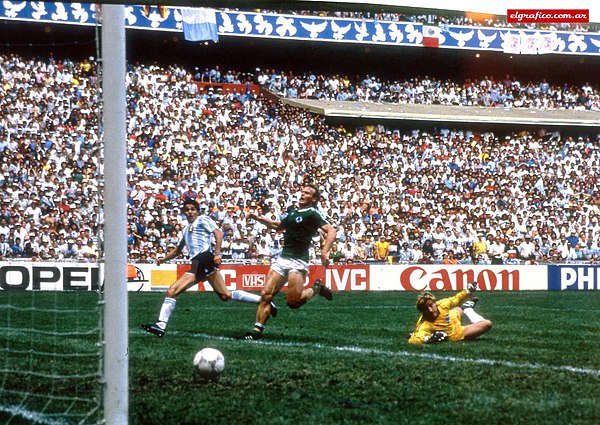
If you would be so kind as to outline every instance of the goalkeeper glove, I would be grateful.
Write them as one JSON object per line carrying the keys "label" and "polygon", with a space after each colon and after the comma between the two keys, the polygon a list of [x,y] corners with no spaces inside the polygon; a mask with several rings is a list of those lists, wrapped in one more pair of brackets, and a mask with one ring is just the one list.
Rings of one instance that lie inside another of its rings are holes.
{"label": "goalkeeper glove", "polygon": [[443,342],[447,340],[448,336],[445,332],[441,331],[436,331],[429,335],[424,338],[424,342],[427,344],[431,344],[436,343]]}
{"label": "goalkeeper glove", "polygon": [[478,290],[478,284],[476,281],[472,281],[467,284],[467,290],[470,292],[474,292]]}

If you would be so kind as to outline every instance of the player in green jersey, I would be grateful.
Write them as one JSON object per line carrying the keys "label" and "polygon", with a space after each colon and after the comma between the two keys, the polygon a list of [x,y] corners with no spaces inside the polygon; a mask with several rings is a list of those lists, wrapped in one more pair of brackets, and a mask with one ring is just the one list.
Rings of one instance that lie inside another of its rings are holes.
{"label": "player in green jersey", "polygon": [[329,259],[329,252],[336,236],[336,230],[324,218],[316,208],[320,195],[319,189],[310,183],[302,187],[298,208],[293,210],[283,219],[279,221],[251,213],[247,214],[249,219],[254,219],[273,229],[285,231],[283,238],[283,249],[276,261],[272,264],[267,276],[265,286],[261,293],[261,300],[257,308],[256,321],[253,331],[246,334],[244,338],[248,340],[257,340],[261,338],[266,324],[271,314],[271,303],[274,297],[287,282],[288,286],[285,297],[287,305],[291,308],[299,308],[317,294],[331,300],[333,296],[331,291],[318,279],[311,288],[304,288],[304,284],[308,274],[309,249],[313,238],[320,229],[325,233],[324,242],[321,249],[321,260],[323,265],[328,265]]}

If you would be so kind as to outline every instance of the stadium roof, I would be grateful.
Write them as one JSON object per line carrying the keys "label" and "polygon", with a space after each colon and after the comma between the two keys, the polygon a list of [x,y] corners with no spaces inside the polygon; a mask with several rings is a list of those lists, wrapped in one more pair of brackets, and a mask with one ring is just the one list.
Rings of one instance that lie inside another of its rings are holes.
{"label": "stadium roof", "polygon": [[433,105],[376,103],[340,101],[282,99],[283,102],[293,106],[303,108],[328,117],[416,121],[451,123],[505,124],[547,126],[600,127],[600,113],[592,111],[560,110],[543,110],[524,108],[506,108],[490,107]]}

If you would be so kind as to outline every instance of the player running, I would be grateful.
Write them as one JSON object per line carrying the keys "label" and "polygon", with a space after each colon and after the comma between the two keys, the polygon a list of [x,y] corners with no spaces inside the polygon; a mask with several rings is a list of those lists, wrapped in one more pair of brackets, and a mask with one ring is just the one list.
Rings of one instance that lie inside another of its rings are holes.
{"label": "player running", "polygon": [[252,331],[247,333],[244,338],[248,340],[257,340],[261,338],[270,315],[273,315],[272,306],[273,297],[278,294],[287,281],[288,285],[285,298],[287,305],[291,308],[299,308],[317,294],[331,300],[333,296],[331,290],[324,285],[321,280],[317,279],[311,288],[304,288],[304,284],[308,274],[309,249],[313,238],[320,229],[325,233],[325,239],[321,251],[321,260],[323,265],[329,265],[329,252],[336,236],[336,230],[324,218],[315,207],[320,198],[320,191],[315,185],[305,184],[301,191],[298,209],[293,209],[283,220],[278,221],[252,213],[248,213],[248,218],[254,219],[273,229],[285,231],[283,238],[284,242],[282,252],[272,265],[267,275],[265,286],[261,293],[261,300],[257,309],[256,322]]}
{"label": "player running", "polygon": [[[484,318],[474,311],[473,307],[479,299],[471,298],[471,294],[477,290],[477,282],[470,282],[466,289],[451,297],[442,299],[436,302],[435,296],[429,292],[424,292],[417,297],[416,306],[421,313],[414,332],[409,337],[408,342],[416,344],[425,343],[436,343],[446,341],[456,341],[474,339],[487,332],[492,328],[492,322]],[[472,323],[462,327],[461,321],[463,313]]]}
{"label": "player running", "polygon": [[[186,245],[191,259],[191,268],[180,277],[168,288],[156,323],[142,325],[143,329],[161,338],[165,333],[168,321],[175,307],[177,296],[199,281],[208,281],[219,297],[224,301],[231,300],[252,303],[258,303],[260,299],[259,295],[239,290],[229,291],[226,286],[222,275],[218,269],[221,259],[221,247],[223,236],[223,232],[209,216],[205,215],[199,216],[200,208],[196,200],[188,199],[183,203],[182,209],[187,218],[188,225],[183,229],[181,238],[176,248],[170,252],[163,258],[157,260],[157,265],[175,258],[181,254]],[[277,311],[276,305],[270,304],[271,313],[275,318]],[[211,250],[212,239],[213,235],[215,242],[215,252]]]}

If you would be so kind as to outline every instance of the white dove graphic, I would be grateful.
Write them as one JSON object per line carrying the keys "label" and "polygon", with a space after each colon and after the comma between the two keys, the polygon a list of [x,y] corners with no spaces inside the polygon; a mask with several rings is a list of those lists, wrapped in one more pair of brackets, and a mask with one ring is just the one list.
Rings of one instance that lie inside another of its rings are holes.
{"label": "white dove graphic", "polygon": [[276,31],[279,36],[284,37],[287,33],[290,37],[296,35],[297,29],[294,24],[294,18],[286,18],[282,16],[279,16],[276,21],[277,28]]}
{"label": "white dove graphic", "polygon": [[300,22],[301,26],[306,30],[309,32],[309,37],[314,39],[318,37],[321,32],[325,30],[327,26],[327,22],[323,22],[318,24],[314,22],[312,22],[309,24],[302,22]]}
{"label": "white dove graphic", "polygon": [[244,34],[249,34],[252,30],[252,24],[249,22],[244,14],[239,14],[236,18],[238,24],[237,24],[240,31],[244,32]]}
{"label": "white dove graphic", "polygon": [[31,7],[36,11],[32,13],[32,17],[37,20],[41,19],[42,17],[43,16],[49,14],[46,10],[45,3],[43,2],[31,2]]}
{"label": "white dove graphic", "polygon": [[56,12],[51,15],[51,16],[53,20],[62,21],[67,21],[68,19],[68,15],[65,7],[63,3],[55,3],[56,7]]}
{"label": "white dove graphic", "polygon": [[137,21],[137,17],[134,13],[134,8],[133,6],[129,6],[125,8],[125,18],[127,25],[133,26]]}
{"label": "white dove graphic", "polygon": [[579,49],[583,52],[587,50],[587,45],[584,40],[584,36],[582,35],[578,35],[574,33],[571,33],[568,38],[569,44],[568,48],[573,52],[575,52]]}
{"label": "white dove graphic", "polygon": [[402,31],[401,31],[396,23],[393,23],[389,25],[389,34],[390,38],[398,43],[402,42],[404,35]]}
{"label": "white dove graphic", "polygon": [[343,27],[337,24],[335,20],[331,20],[331,26],[333,33],[333,38],[337,40],[342,40],[350,29],[351,28],[351,24],[350,23]]}
{"label": "white dove graphic", "polygon": [[386,41],[386,34],[383,27],[380,23],[376,23],[378,24],[375,24],[375,33],[371,39],[375,42],[381,42]]}
{"label": "white dove graphic", "polygon": [[163,18],[158,12],[153,10],[147,18],[151,23],[152,24],[150,24],[152,28],[156,28],[160,27],[161,22],[165,20],[167,18]]}
{"label": "white dove graphic", "polygon": [[3,5],[6,10],[5,15],[6,17],[13,18],[17,17],[18,13],[23,9],[24,9],[26,5],[25,1],[18,3],[13,4],[13,2],[9,1],[3,1]]}
{"label": "white dove graphic", "polygon": [[179,8],[175,8],[174,11],[173,16],[175,20],[177,29],[182,29],[183,27],[183,18],[181,14],[181,10]]}
{"label": "white dove graphic", "polygon": [[265,20],[263,16],[261,15],[256,15],[254,18],[254,22],[256,25],[256,29],[260,34],[269,35],[273,32],[273,28],[272,24]]}
{"label": "white dove graphic", "polygon": [[[458,33],[450,32],[449,31],[449,35],[458,41],[457,46],[460,47],[464,47],[467,41],[474,37],[474,30],[464,32],[460,31]],[[440,40],[440,44],[442,44],[442,40]]]}
{"label": "white dove graphic", "polygon": [[88,21],[89,15],[86,9],[82,7],[81,3],[73,3],[72,6],[72,13],[75,19],[81,23],[84,23]]}
{"label": "white dove graphic", "polygon": [[368,29],[367,31],[366,25],[363,21],[359,26],[357,23],[354,23],[354,27],[356,32],[357,33],[355,38],[360,41],[362,41],[367,37],[369,36]]}
{"label": "white dove graphic", "polygon": [[228,14],[221,11],[220,16],[221,14],[221,19],[223,24],[218,28],[218,32],[223,33],[230,33],[234,32],[234,27],[230,18]]}
{"label": "white dove graphic", "polygon": [[421,44],[422,40],[422,31],[420,27],[418,29],[412,24],[410,24],[406,26],[407,39],[412,43],[417,44]]}
{"label": "white dove graphic", "polygon": [[480,42],[479,45],[482,48],[487,48],[490,46],[491,42],[495,40],[497,36],[497,33],[494,33],[494,34],[490,36],[486,36],[481,30],[478,30],[477,33],[478,38]]}

